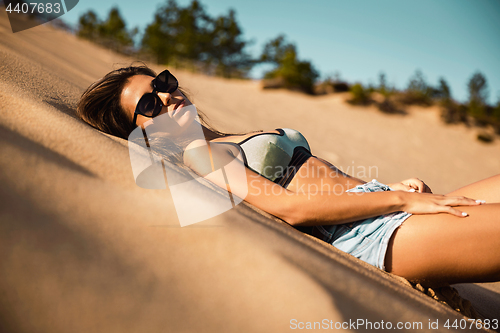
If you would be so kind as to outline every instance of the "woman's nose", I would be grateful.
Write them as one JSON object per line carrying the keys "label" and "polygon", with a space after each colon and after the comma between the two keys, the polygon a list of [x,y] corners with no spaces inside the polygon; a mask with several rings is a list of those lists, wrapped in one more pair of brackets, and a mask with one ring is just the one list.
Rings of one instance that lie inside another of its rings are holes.
{"label": "woman's nose", "polygon": [[157,92],[157,96],[158,95],[165,106],[168,106],[171,102],[172,95],[169,93]]}

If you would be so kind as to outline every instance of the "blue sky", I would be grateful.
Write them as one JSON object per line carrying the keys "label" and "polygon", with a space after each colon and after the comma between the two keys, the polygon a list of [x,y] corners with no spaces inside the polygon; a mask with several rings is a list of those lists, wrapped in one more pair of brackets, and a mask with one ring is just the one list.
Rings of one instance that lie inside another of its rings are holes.
{"label": "blue sky", "polygon": [[[464,102],[468,97],[466,84],[474,72],[479,70],[487,77],[490,94],[490,103],[496,102],[500,92],[500,0],[441,0],[437,1],[355,0],[313,0],[307,1],[285,0],[257,0],[247,1],[221,0],[199,0],[211,16],[226,15],[230,7],[236,10],[237,18],[247,40],[254,40],[254,44],[248,49],[255,56],[259,55],[265,42],[281,33],[297,45],[300,59],[311,61],[324,77],[338,71],[346,81],[378,84],[379,73],[384,72],[389,83],[400,89],[406,87],[409,79],[416,69],[420,69],[430,84],[436,85],[440,76],[444,77],[451,87],[453,97]],[[111,8],[117,4],[129,28],[137,26],[142,30],[153,18],[155,10],[167,0],[154,0],[146,2],[123,0],[80,0],[79,4],[63,17],[69,23],[76,24],[79,16],[92,8],[103,20]],[[265,68],[257,67],[251,74],[257,79]],[[186,6],[191,0],[177,0],[178,5]]]}

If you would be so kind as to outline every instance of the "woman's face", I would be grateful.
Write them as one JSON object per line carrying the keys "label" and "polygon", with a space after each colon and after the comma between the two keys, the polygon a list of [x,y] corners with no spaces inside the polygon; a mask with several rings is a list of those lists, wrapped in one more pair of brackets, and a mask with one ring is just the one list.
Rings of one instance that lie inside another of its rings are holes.
{"label": "woman's face", "polygon": [[[154,124],[154,120],[158,118],[157,122],[161,119],[162,126],[165,123],[164,131],[171,135],[179,135],[192,123],[196,116],[196,109],[194,107],[186,107],[192,104],[178,89],[172,93],[168,93],[158,92],[156,93],[162,101],[164,105],[159,115],[154,118],[146,117],[142,115],[137,115],[136,125],[144,127]],[[141,97],[145,94],[153,92],[152,83],[153,77],[145,75],[135,75],[130,78],[124,88],[121,95],[121,104],[131,121],[133,120],[136,107]]]}

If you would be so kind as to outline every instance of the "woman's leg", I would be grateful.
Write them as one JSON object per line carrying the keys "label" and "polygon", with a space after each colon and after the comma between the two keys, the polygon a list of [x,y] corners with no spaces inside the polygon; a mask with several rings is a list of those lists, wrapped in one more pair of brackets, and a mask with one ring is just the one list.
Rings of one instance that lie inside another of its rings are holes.
{"label": "woman's leg", "polygon": [[386,257],[386,267],[387,271],[404,277],[410,280],[430,283],[436,285],[471,282],[487,282],[500,281],[500,203],[477,206],[461,206],[460,209],[468,213],[469,217],[461,218],[447,214],[413,215],[405,221],[392,236]]}
{"label": "woman's leg", "polygon": [[463,187],[459,189],[447,194],[447,195],[458,196],[465,196],[470,198],[484,200],[488,203],[500,203],[500,174],[499,174]]}

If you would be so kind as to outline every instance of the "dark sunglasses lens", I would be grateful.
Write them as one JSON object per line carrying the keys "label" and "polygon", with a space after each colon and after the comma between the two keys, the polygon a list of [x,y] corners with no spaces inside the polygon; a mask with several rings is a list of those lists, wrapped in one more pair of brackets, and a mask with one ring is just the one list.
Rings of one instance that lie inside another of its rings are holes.
{"label": "dark sunglasses lens", "polygon": [[137,112],[147,117],[154,117],[158,115],[161,111],[163,104],[156,94],[148,93],[141,97],[137,106],[136,112]]}
{"label": "dark sunglasses lens", "polygon": [[176,78],[167,70],[166,70],[162,72],[154,79],[154,83],[157,91],[161,92],[172,93],[178,88],[178,82]]}

